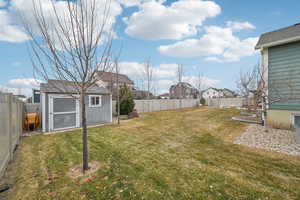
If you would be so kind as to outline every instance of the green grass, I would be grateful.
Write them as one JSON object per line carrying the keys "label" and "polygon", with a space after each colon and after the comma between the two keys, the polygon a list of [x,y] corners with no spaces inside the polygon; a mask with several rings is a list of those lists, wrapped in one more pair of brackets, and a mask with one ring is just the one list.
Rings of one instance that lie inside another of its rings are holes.
{"label": "green grass", "polygon": [[237,136],[245,129],[245,125],[230,120],[232,116],[237,114],[236,110],[229,109],[217,110],[205,108],[150,113],[141,116],[140,118],[124,122],[120,126],[114,125],[93,128],[89,129],[89,137],[90,159],[107,164],[92,176],[92,181],[73,180],[66,175],[70,168],[81,163],[81,136],[80,131],[75,131],[45,136],[46,135],[36,136],[24,139],[15,166],[17,166],[14,181],[15,186],[9,194],[11,199],[103,199],[107,200],[112,199],[215,199],[300,199],[300,158],[262,151],[236,145],[232,143],[233,138]]}

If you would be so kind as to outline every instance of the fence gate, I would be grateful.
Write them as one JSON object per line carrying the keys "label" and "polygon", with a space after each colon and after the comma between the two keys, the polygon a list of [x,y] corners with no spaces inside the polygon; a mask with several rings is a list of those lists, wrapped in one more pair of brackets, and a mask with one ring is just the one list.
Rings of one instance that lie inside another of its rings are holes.
{"label": "fence gate", "polygon": [[53,95],[49,96],[50,100],[49,117],[50,127],[50,131],[57,130],[67,129],[72,128],[76,128],[80,126],[79,117],[79,104],[78,100],[74,99],[73,97],[67,96],[62,96]]}

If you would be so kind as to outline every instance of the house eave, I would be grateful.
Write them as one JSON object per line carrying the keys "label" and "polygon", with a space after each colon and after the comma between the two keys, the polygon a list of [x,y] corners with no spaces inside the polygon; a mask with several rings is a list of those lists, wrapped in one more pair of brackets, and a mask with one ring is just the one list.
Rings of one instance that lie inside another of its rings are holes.
{"label": "house eave", "polygon": [[275,46],[286,44],[288,43],[300,41],[300,36],[296,36],[298,37],[294,37],[282,40],[277,41],[264,44],[260,45],[256,45],[255,48],[255,50],[261,50],[265,48],[269,48]]}

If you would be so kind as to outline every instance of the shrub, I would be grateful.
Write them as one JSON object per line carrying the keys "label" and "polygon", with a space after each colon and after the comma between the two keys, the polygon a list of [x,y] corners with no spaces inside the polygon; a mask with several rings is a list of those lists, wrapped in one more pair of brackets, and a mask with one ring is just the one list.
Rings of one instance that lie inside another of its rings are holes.
{"label": "shrub", "polygon": [[[132,94],[130,90],[125,83],[120,89],[120,114],[123,115],[127,115],[133,111],[135,105],[134,100]],[[116,109],[118,112],[118,101],[116,105]]]}
{"label": "shrub", "polygon": [[201,98],[200,100],[200,104],[205,105],[206,101],[204,98]]}

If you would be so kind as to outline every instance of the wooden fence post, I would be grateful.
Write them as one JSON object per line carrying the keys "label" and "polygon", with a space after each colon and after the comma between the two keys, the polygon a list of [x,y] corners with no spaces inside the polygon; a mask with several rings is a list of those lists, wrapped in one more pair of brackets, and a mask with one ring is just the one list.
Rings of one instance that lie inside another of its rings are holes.
{"label": "wooden fence post", "polygon": [[12,94],[8,94],[7,96],[8,104],[8,126],[9,142],[9,161],[12,161],[13,159],[12,137]]}

